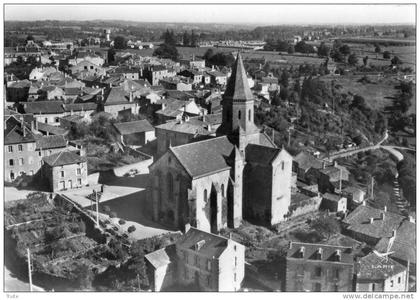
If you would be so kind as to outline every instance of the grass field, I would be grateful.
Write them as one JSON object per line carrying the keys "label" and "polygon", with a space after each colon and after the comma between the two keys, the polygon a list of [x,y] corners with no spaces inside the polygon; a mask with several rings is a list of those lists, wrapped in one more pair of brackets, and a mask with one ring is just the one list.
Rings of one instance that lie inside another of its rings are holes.
{"label": "grass field", "polygon": [[[383,110],[388,107],[393,105],[393,98],[399,91],[395,87],[399,85],[399,81],[393,77],[386,77],[374,80],[371,81],[374,83],[365,83],[358,82],[363,76],[331,76],[323,77],[320,79],[330,84],[331,80],[335,80],[337,84],[341,85],[344,93],[350,92],[353,94],[357,94],[364,97],[369,106],[374,109]],[[412,105],[407,113],[415,113],[416,109],[416,105],[415,96],[412,97]]]}

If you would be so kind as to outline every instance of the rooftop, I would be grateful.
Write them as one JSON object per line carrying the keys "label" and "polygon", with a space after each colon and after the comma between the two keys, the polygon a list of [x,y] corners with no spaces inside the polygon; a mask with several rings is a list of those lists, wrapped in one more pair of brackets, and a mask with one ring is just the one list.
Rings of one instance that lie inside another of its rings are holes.
{"label": "rooftop", "polygon": [[23,105],[25,112],[25,113],[42,114],[57,114],[62,113],[64,112],[63,103],[62,101],[36,101],[34,102],[21,102]]}
{"label": "rooftop", "polygon": [[245,68],[243,64],[242,58],[239,52],[234,65],[232,68],[232,73],[227,84],[225,92],[223,98],[228,98],[234,100],[249,101],[254,99],[253,95],[249,87],[248,80]]}
{"label": "rooftop", "polygon": [[67,146],[67,142],[63,135],[51,135],[49,136],[44,136],[36,137],[36,150],[43,149],[64,148]]}
{"label": "rooftop", "polygon": [[50,166],[53,167],[66,165],[75,164],[86,162],[86,158],[79,155],[73,152],[65,151],[61,151],[61,152],[53,154],[49,156],[43,157],[43,161]]}
{"label": "rooftop", "polygon": [[400,273],[406,270],[404,266],[398,263],[394,259],[381,257],[374,253],[371,253],[366,256],[358,259],[356,266],[356,271],[358,279],[366,279],[370,281],[387,279],[392,276]]}
{"label": "rooftop", "polygon": [[125,135],[136,133],[152,131],[154,131],[154,127],[146,120],[139,120],[137,121],[126,122],[120,123],[114,123],[114,125],[117,130],[120,134]]}
{"label": "rooftop", "polygon": [[[323,244],[302,243],[298,242],[291,242],[287,254],[287,259],[297,259],[308,260],[321,261],[335,263],[342,263],[349,264],[353,265],[353,251],[351,247],[347,247],[331,245]],[[321,256],[317,255],[321,249]],[[337,254],[339,254],[339,260]]]}

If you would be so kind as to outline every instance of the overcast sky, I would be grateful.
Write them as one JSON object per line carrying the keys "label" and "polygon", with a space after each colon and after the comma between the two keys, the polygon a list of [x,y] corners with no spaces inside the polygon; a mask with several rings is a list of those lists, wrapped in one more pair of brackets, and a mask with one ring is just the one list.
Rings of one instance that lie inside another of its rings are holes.
{"label": "overcast sky", "polygon": [[149,22],[185,22],[226,23],[271,24],[323,24],[332,23],[336,24],[373,23],[415,23],[415,5],[284,5],[174,5],[109,5],[5,5],[5,20],[74,20],[115,19]]}

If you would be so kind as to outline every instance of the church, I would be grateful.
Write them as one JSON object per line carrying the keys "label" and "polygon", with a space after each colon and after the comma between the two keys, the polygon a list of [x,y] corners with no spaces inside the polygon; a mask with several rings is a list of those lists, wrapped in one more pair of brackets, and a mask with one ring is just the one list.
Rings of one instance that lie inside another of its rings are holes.
{"label": "church", "polygon": [[227,227],[238,227],[244,218],[268,225],[274,225],[284,220],[289,208],[291,199],[292,157],[285,149],[277,147],[272,140],[254,124],[254,97],[249,87],[246,73],[240,53],[239,53],[234,64],[222,101],[222,123],[216,133],[216,137],[169,148],[166,153],[156,160],[150,167],[151,178],[149,189],[153,205],[153,220],[181,230],[187,222],[200,230],[216,233]]}

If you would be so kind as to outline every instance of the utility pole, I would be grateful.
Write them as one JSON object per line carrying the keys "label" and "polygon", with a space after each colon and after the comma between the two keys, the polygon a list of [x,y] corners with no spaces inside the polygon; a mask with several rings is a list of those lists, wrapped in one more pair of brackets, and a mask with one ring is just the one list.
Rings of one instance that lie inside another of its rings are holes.
{"label": "utility pole", "polygon": [[375,177],[371,176],[371,189],[370,194],[372,200],[374,197],[374,178]]}
{"label": "utility pole", "polygon": [[96,222],[99,229],[99,200],[97,196],[97,192],[98,191],[94,190],[95,192],[96,208]]}
{"label": "utility pole", "polygon": [[138,287],[138,291],[141,291],[140,281],[140,277],[138,273],[136,277],[137,279]]}
{"label": "utility pole", "polygon": [[30,256],[30,251],[28,247],[27,250],[27,254],[28,268],[28,272],[29,282],[30,292],[34,291],[33,290],[32,285],[32,270]]}
{"label": "utility pole", "polygon": [[342,190],[342,170],[340,167],[340,171],[339,184],[339,190],[341,196]]}

